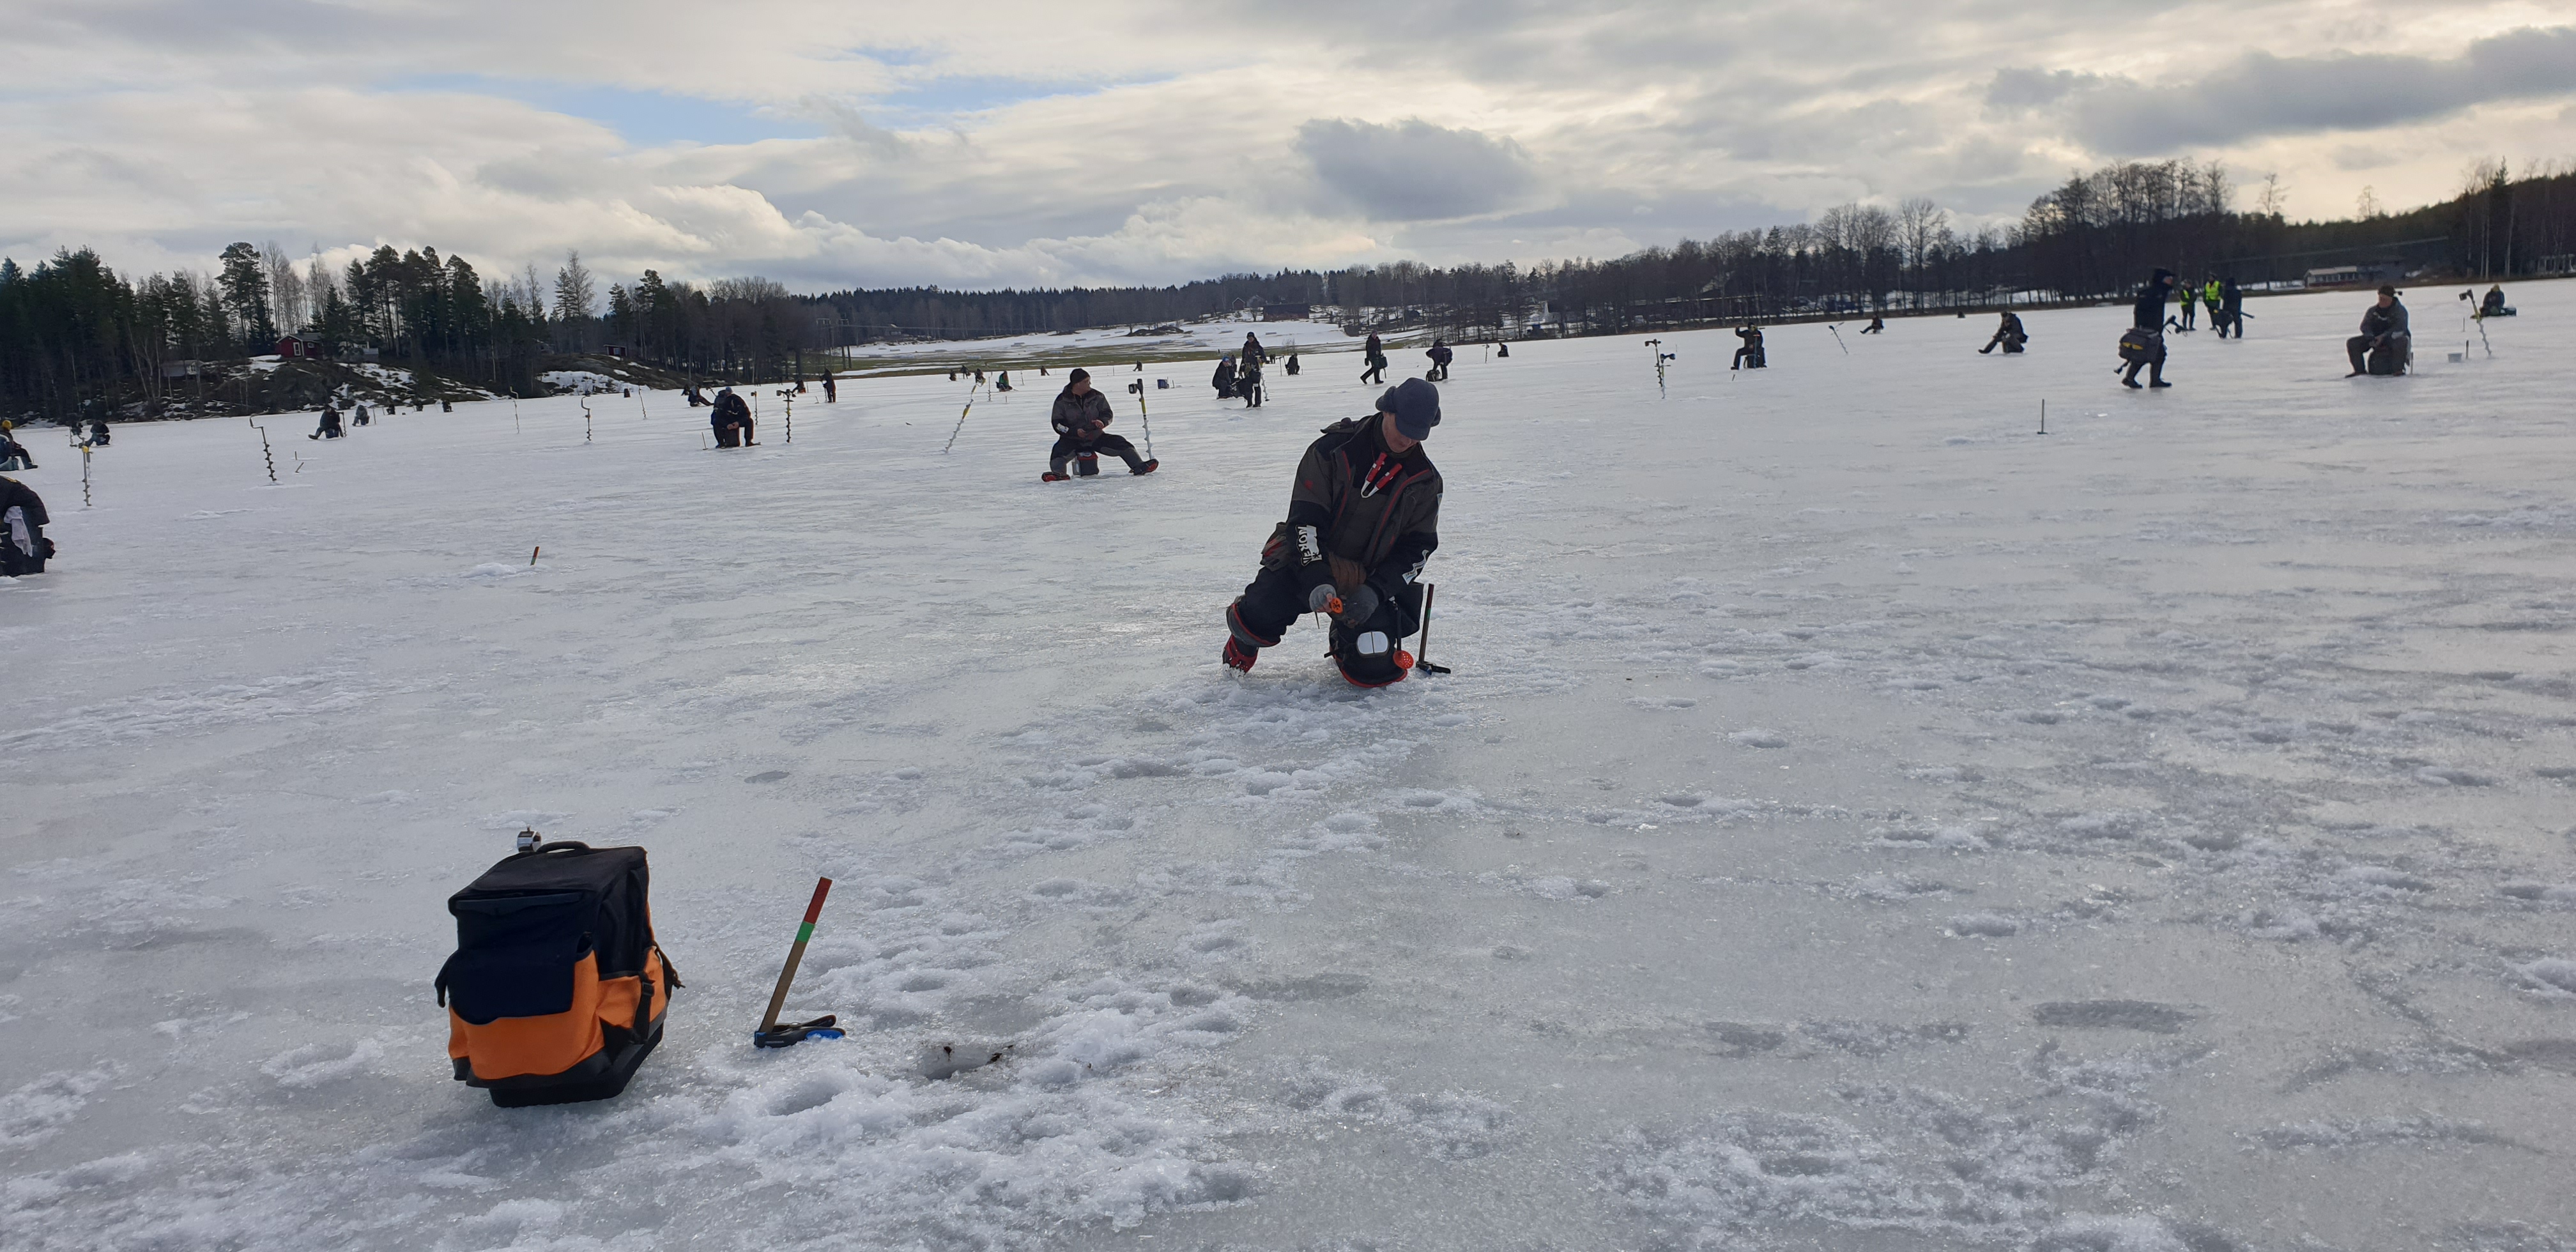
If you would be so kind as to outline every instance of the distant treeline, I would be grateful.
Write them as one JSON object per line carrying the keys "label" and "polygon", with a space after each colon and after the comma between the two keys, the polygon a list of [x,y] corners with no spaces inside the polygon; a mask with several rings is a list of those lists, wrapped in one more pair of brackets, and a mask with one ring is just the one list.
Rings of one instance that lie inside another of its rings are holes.
{"label": "distant treeline", "polygon": [[2216,163],[2168,162],[2107,165],[2037,198],[2017,224],[1962,234],[1931,200],[1835,207],[1809,223],[1722,234],[1607,260],[1435,267],[1413,263],[1232,275],[1173,286],[959,292],[928,288],[850,290],[804,297],[757,276],[692,285],[647,272],[606,289],[573,253],[547,284],[533,267],[489,282],[461,257],[383,247],[338,271],[243,242],[224,248],[213,271],[120,278],[88,250],[64,250],[30,270],[0,259],[0,414],[42,416],[159,409],[190,376],[178,362],[232,359],[276,351],[288,332],[325,357],[382,359],[514,394],[530,393],[547,354],[611,350],[710,380],[773,381],[799,371],[813,349],[899,339],[953,339],[1186,321],[1263,304],[1304,304],[1370,325],[1424,325],[1463,338],[1549,332],[1590,333],[1710,321],[2119,298],[2160,265],[2191,279],[2225,275],[2249,284],[2298,278],[2312,269],[2355,263],[2478,280],[2567,271],[2576,253],[2576,169],[2550,165],[2515,176],[2500,160],[2479,163],[2454,199],[2401,214],[2381,213],[2367,194],[2352,219],[2292,224],[2280,214],[2277,182],[2240,190]]}

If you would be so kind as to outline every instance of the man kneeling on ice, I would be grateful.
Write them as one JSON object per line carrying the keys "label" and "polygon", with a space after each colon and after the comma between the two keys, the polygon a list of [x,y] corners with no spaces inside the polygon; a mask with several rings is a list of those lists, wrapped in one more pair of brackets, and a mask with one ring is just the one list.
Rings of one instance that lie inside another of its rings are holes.
{"label": "man kneeling on ice", "polygon": [[1412,378],[1383,393],[1373,415],[1337,422],[1308,447],[1298,467],[1287,519],[1275,528],[1262,554],[1260,571],[1225,613],[1230,635],[1221,654],[1225,664],[1241,672],[1251,669],[1261,648],[1276,645],[1288,625],[1309,611],[1332,614],[1329,651],[1347,681],[1368,688],[1402,681],[1413,660],[1395,645],[1420,627],[1421,593],[1416,580],[1438,543],[1437,520],[1443,481],[1420,444],[1440,421],[1439,393],[1431,383]]}
{"label": "man kneeling on ice", "polygon": [[[1141,459],[1132,442],[1104,430],[1114,418],[1109,400],[1090,385],[1088,371],[1079,367],[1071,372],[1066,386],[1053,401],[1050,423],[1059,436],[1049,455],[1050,469],[1040,476],[1044,482],[1066,481],[1077,474],[1086,477],[1098,475],[1098,453],[1104,449],[1124,459],[1133,475],[1149,474],[1159,467],[1159,460]],[[1069,462],[1074,473],[1067,473]]]}

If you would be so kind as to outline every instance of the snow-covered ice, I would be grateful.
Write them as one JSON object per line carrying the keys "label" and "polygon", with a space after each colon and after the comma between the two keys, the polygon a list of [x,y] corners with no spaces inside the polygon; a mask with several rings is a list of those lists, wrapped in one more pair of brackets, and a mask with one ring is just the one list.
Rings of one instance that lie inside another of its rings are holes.
{"label": "snow-covered ice", "polygon": [[[2124,393],[2110,371],[2123,308],[2033,314],[2031,356],[1977,357],[1992,319],[1896,321],[1883,337],[1778,328],[1768,371],[1730,376],[1723,331],[1676,334],[1668,400],[1637,337],[1463,349],[1433,449],[1450,480],[1430,655],[1458,672],[1361,693],[1333,678],[1306,626],[1241,679],[1218,668],[1219,609],[1249,576],[1302,444],[1368,401],[1353,355],[1316,355],[1257,412],[1210,398],[1204,363],[1147,367],[1158,475],[1042,486],[1045,391],[981,400],[944,456],[966,389],[939,376],[858,380],[785,416],[763,387],[761,448],[717,454],[676,396],[569,398],[395,413],[339,442],[308,442],[309,416],[268,419],[280,481],[239,419],[121,427],[81,507],[80,457],[32,431],[62,556],[51,573],[1,586],[0,1245],[15,1248],[1489,1248],[2566,1249],[2576,1246],[2576,756],[2576,431],[2560,359],[2576,283],[2521,285],[2489,359],[2442,290],[2415,293],[2419,375],[2344,381],[2355,294],[2258,300],[2249,341],[2176,336],[2170,392]],[[652,849],[657,927],[684,978],[663,1050],[615,1102],[507,1111],[450,1079],[429,981],[453,943],[443,904],[520,829]],[[841,1014],[849,1039],[756,1053],[747,1036],[816,873],[838,879],[789,1012]],[[1116,347],[1098,374],[1141,437]]]}

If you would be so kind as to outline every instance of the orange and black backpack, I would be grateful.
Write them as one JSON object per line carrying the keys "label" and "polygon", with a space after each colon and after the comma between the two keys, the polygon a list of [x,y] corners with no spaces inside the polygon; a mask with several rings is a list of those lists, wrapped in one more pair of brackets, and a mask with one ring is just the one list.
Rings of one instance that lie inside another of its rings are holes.
{"label": "orange and black backpack", "polygon": [[640,847],[592,847],[571,840],[539,844],[529,835],[519,853],[496,864],[447,902],[458,928],[458,948],[436,978],[438,1001],[449,1008],[454,1078],[489,1091],[495,1105],[513,1107],[605,1099],[619,1094],[661,1038],[670,989],[682,985],[654,940],[649,914],[647,853]]}

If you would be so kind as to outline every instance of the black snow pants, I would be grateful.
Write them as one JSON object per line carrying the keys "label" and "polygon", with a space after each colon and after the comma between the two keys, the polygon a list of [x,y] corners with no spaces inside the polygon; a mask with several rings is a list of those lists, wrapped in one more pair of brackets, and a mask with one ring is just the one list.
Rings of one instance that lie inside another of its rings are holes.
{"label": "black snow pants", "polygon": [[[1406,673],[1392,658],[1400,642],[1420,628],[1421,585],[1409,583],[1395,600],[1382,600],[1375,612],[1362,622],[1348,624],[1333,618],[1327,648],[1346,678],[1357,686],[1383,686],[1402,680]],[[1229,630],[1246,649],[1277,645],[1288,626],[1308,612],[1306,591],[1299,576],[1288,566],[1262,568],[1227,613]]]}
{"label": "black snow pants", "polygon": [[1052,472],[1064,475],[1069,461],[1075,465],[1074,473],[1079,476],[1095,476],[1099,473],[1098,452],[1105,451],[1124,459],[1132,472],[1140,472],[1144,463],[1132,442],[1119,435],[1103,432],[1086,441],[1078,441],[1069,435],[1061,437],[1052,447],[1049,460]]}

